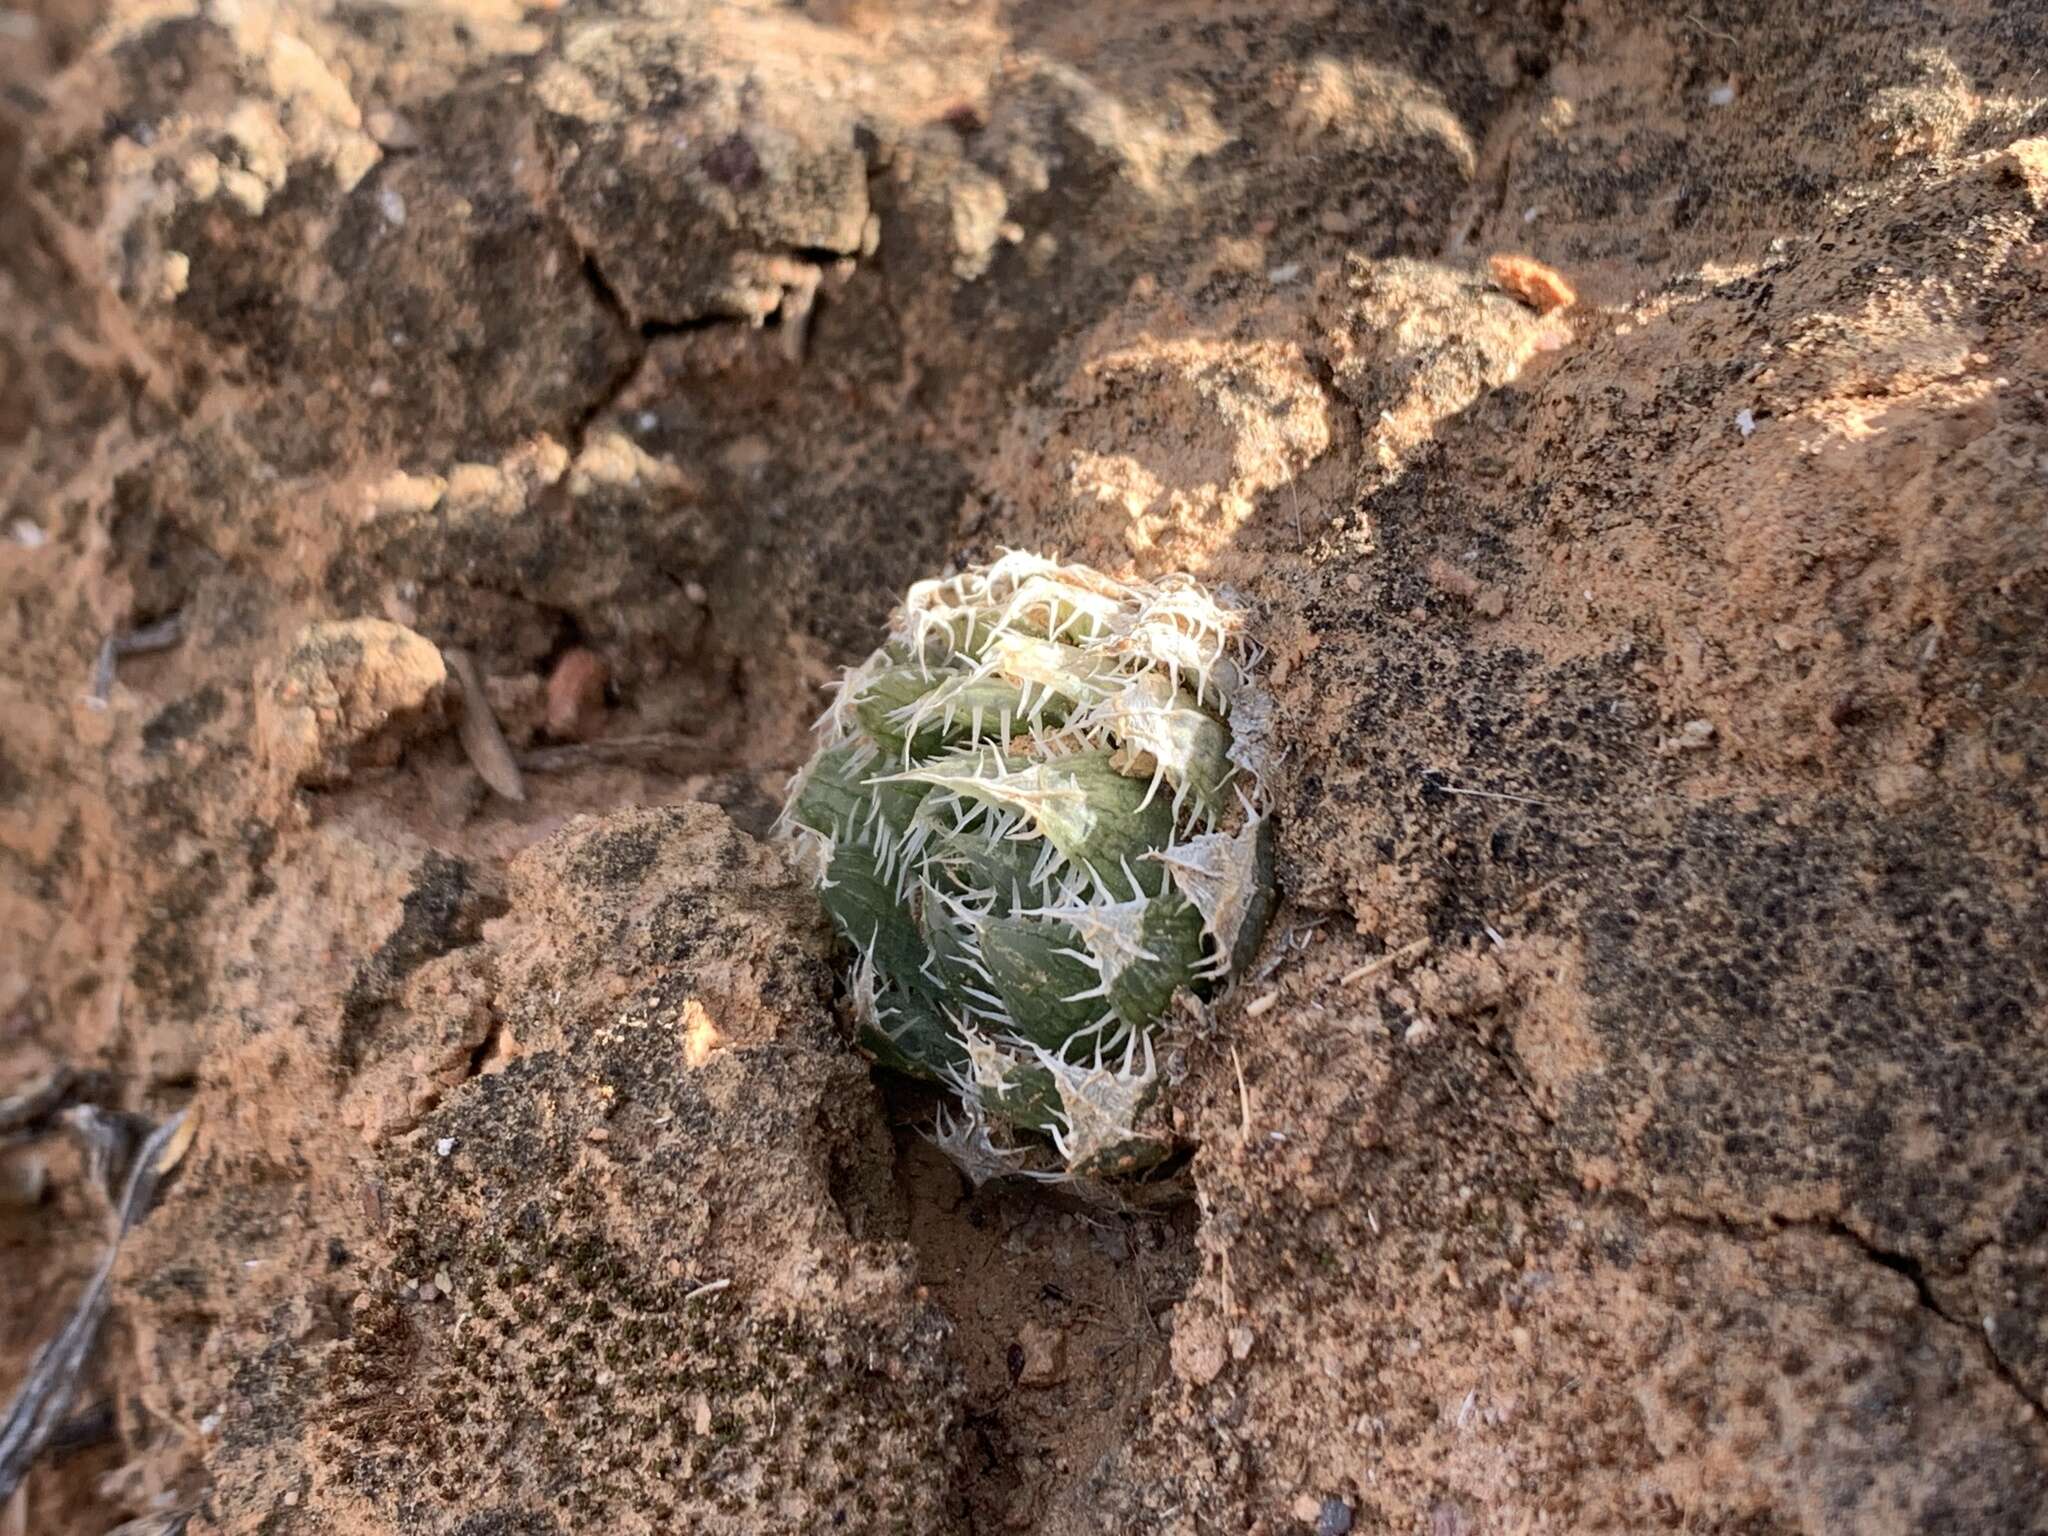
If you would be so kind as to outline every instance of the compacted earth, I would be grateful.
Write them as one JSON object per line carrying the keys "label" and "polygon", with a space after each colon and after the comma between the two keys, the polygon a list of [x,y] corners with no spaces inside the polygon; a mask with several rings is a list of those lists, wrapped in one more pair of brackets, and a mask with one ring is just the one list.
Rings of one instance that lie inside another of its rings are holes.
{"label": "compacted earth", "polygon": [[[2018,1533],[2048,1528],[2048,12],[2023,0],[1347,0],[1109,5],[1090,0],[6,0],[0,57],[0,1392],[13,1393],[105,1260],[126,1142],[186,1110],[155,1204],[117,1247],[96,1347],[0,1513],[0,1533],[550,1536],[587,1532]],[[1252,974],[1161,1039],[1177,1157],[1168,1177],[1119,1188],[969,1187],[926,1138],[933,1101],[858,1056],[828,926],[769,831],[827,681],[866,652],[905,585],[1007,547],[1227,588],[1267,652],[1282,906]]]}

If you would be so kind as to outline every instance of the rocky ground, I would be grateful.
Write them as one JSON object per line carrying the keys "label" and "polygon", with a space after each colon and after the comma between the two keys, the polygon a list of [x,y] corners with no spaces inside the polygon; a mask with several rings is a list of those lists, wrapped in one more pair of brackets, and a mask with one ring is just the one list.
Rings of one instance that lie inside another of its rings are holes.
{"label": "rocky ground", "polygon": [[[199,1131],[115,1269],[111,1315],[68,1422],[0,1514],[0,1530],[558,1536],[581,1531],[2018,1533],[2048,1531],[2048,22],[2025,3],[1164,3],[200,0],[25,0],[0,26],[0,1083],[153,1119],[191,1104]],[[1003,546],[1045,548],[1125,574],[1184,569],[1235,589],[1271,652],[1283,907],[1256,977],[1170,1041],[1179,1178],[1109,1198],[963,1184],[919,1135],[930,1105],[853,1054],[819,908],[764,837],[827,677],[865,651],[904,584]],[[39,1121],[0,1141],[0,1390],[12,1390],[101,1257],[107,1209],[83,1150]],[[473,766],[479,698],[505,727],[497,794]]]}

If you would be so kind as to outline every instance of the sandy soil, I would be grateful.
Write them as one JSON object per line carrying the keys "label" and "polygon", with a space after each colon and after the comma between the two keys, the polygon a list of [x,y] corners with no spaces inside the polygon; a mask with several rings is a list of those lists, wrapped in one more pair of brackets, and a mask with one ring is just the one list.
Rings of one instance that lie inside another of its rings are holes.
{"label": "sandy soil", "polygon": [[[199,1134],[119,1262],[104,1340],[57,1441],[0,1513],[0,1533],[1047,1532],[2048,1532],[2048,18],[2023,3],[998,4],[996,0],[574,1],[18,0],[0,22],[0,1099],[65,1071],[60,1099],[153,1119],[191,1104]],[[1270,650],[1283,907],[1256,975],[1168,1042],[1177,1176],[1125,1191],[969,1190],[918,1134],[930,1103],[856,1057],[819,908],[764,837],[827,677],[865,651],[904,584],[1003,546],[1046,548],[1123,574],[1188,569],[1237,593]],[[12,1390],[101,1254],[104,1180],[47,1115],[0,1141],[0,1389]],[[524,781],[516,802],[479,776],[465,655]]]}

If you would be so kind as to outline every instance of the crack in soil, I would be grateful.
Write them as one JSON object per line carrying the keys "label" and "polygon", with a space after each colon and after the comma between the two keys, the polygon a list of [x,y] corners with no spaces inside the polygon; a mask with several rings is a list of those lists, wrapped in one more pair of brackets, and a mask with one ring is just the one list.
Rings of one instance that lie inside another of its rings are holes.
{"label": "crack in soil", "polygon": [[567,446],[571,461],[582,453],[591,424],[609,412],[638,375],[647,357],[649,336],[644,328],[635,327],[619,295],[605,276],[593,253],[578,245],[572,229],[563,220],[563,228],[581,256],[581,271],[595,296],[632,343],[629,355],[591,402],[577,414],[569,426]]}
{"label": "crack in soil", "polygon": [[[1920,1305],[1944,1322],[1968,1335],[1996,1374],[2038,1414],[2048,1417],[2048,1402],[2030,1390],[2011,1369],[1982,1328],[1951,1314],[1933,1293],[1924,1264],[1913,1256],[1882,1248],[1836,1216],[1816,1221],[1783,1223],[1784,1227],[1809,1226],[1842,1237],[1856,1245],[1871,1261],[1908,1279],[1914,1286]],[[1967,1261],[1954,1273],[1966,1276],[1969,1266]]]}
{"label": "crack in soil", "polygon": [[[1710,1208],[1703,1214],[1655,1210],[1644,1200],[1645,1211],[1656,1224],[1710,1228],[1729,1238],[1745,1241],[1756,1236],[1806,1229],[1847,1240],[1874,1264],[1900,1275],[1912,1284],[1920,1306],[1946,1326],[1962,1331],[1971,1341],[1970,1346],[2033,1412],[2048,1418],[2048,1403],[2019,1379],[1981,1328],[1951,1314],[1936,1297],[1922,1259],[1886,1248],[1849,1225],[1840,1215],[1814,1218],[1785,1217],[1766,1212],[1760,1217],[1748,1217]],[[1511,1033],[1503,1024],[1487,1032],[1466,1019],[1482,1046],[1511,1080],[1540,1122],[1553,1133],[1549,1139],[1553,1153],[1569,1159],[1571,1149],[1555,1132],[1557,1121],[1535,1090],[1533,1079],[1512,1043]],[[1941,1273],[1943,1278],[1966,1276],[1975,1257],[1988,1244],[1979,1244],[1955,1269]]]}
{"label": "crack in soil", "polygon": [[922,1284],[954,1323],[948,1349],[967,1387],[961,1476],[971,1531],[1041,1530],[1050,1511],[1075,1495],[1102,1459],[1127,1440],[1142,1406],[1168,1375],[1171,1308],[1183,1298],[1199,1267],[1194,1242],[1199,1221],[1192,1197],[1141,1208],[1108,1209],[1051,1187],[1009,1180],[969,1191],[957,1170],[927,1138],[907,1125],[913,1094],[890,1086],[897,1150],[895,1175]]}

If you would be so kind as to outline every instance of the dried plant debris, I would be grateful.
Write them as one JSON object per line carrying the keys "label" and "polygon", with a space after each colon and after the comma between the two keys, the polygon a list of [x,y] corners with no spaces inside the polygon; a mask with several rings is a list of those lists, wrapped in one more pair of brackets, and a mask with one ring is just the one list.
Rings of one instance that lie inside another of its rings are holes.
{"label": "dried plant debris", "polygon": [[911,587],[883,646],[846,676],[820,726],[822,746],[794,781],[781,826],[854,954],[848,983],[864,1046],[883,1064],[953,1088],[959,1105],[940,1116],[936,1139],[976,1181],[1006,1173],[1059,1177],[1134,1171],[1158,1161],[1170,1143],[1139,1124],[1159,1082],[1154,1032],[1178,990],[1207,994],[1241,972],[1257,945],[1273,901],[1268,801],[1261,775],[1264,708],[1253,677],[1258,655],[1236,611],[1185,577],[1142,585],[1019,551],[989,565]]}
{"label": "dried plant debris", "polygon": [[450,675],[455,678],[463,701],[458,727],[459,738],[465,753],[487,786],[501,797],[514,802],[523,802],[526,797],[519,766],[491,709],[479,673],[472,658],[463,649],[445,648],[442,653]]}
{"label": "dried plant debris", "polygon": [[[187,1113],[178,1113],[157,1126],[134,1153],[113,1210],[113,1222],[105,1253],[59,1333],[37,1353],[26,1378],[0,1422],[0,1503],[10,1498],[38,1454],[63,1425],[107,1307],[109,1283],[123,1238],[148,1210],[161,1181],[188,1148]],[[101,1127],[97,1121],[87,1128],[89,1145],[97,1151],[119,1137],[118,1132],[99,1137],[88,1133]]]}
{"label": "dried plant debris", "polygon": [[152,1513],[124,1523],[107,1532],[105,1536],[181,1536],[198,1510],[197,1504],[160,1513]]}
{"label": "dried plant debris", "polygon": [[96,656],[87,701],[94,708],[105,708],[110,698],[119,659],[126,656],[151,653],[172,648],[184,639],[183,613],[174,613],[151,624],[111,634],[104,639]]}
{"label": "dried plant debris", "polygon": [[47,1121],[68,1102],[76,1081],[76,1075],[67,1067],[61,1065],[52,1069],[27,1087],[11,1095],[0,1098],[0,1145],[40,1134]]}

